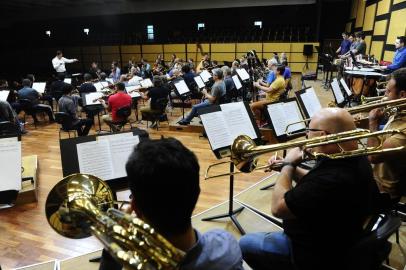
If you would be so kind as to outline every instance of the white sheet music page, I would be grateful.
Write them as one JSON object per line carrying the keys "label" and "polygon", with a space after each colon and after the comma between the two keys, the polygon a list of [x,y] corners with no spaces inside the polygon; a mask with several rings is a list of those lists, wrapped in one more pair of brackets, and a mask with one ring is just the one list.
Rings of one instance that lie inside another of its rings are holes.
{"label": "white sheet music page", "polygon": [[93,92],[85,95],[86,101],[86,105],[92,105],[101,104],[99,100],[97,100],[103,96],[103,93],[99,92]]}
{"label": "white sheet music page", "polygon": [[106,81],[111,82],[109,83],[114,84],[114,82],[113,78],[106,78]]}
{"label": "white sheet music page", "polygon": [[336,99],[337,104],[341,104],[345,100],[340,88],[339,84],[336,78],[335,77],[331,83],[331,86],[334,93],[334,95]]}
{"label": "white sheet music page", "polygon": [[241,79],[242,81],[249,80],[249,75],[247,71],[243,68],[239,69],[236,70],[238,75]]}
{"label": "white sheet music page", "polygon": [[141,86],[144,88],[148,88],[153,87],[153,85],[152,81],[148,78],[146,79],[145,79],[141,81],[140,82]]}
{"label": "white sheet music page", "polygon": [[313,117],[314,114],[322,108],[319,100],[316,94],[314,89],[312,87],[307,89],[306,88],[306,92],[300,95],[304,104],[305,107],[310,117]]}
{"label": "white sheet music page", "polygon": [[233,81],[237,90],[238,90],[243,87],[242,86],[242,85],[237,75],[233,75],[235,76],[232,76]]}
{"label": "white sheet music page", "polygon": [[215,150],[224,147],[230,146],[230,141],[233,140],[229,131],[227,127],[227,124],[222,111],[219,111],[200,115],[203,124],[211,146],[213,150]]}
{"label": "white sheet music page", "polygon": [[44,82],[34,82],[32,88],[36,90],[38,92],[42,94],[45,92],[46,83]]}
{"label": "white sheet music page", "polygon": [[184,80],[180,80],[175,83],[175,86],[178,91],[179,95],[182,95],[186,93],[190,92],[190,91],[187,85]]}
{"label": "white sheet music page", "polygon": [[300,130],[307,128],[306,127],[305,123],[301,122],[302,123],[296,123],[303,120],[303,117],[300,111],[300,109],[297,102],[295,101],[291,101],[283,104],[283,108],[286,116],[286,126],[283,132],[285,133],[286,131],[286,127],[290,124],[295,123],[297,124],[294,124],[289,126],[287,131],[290,132],[294,132]]}
{"label": "white sheet music page", "polygon": [[343,78],[342,79],[341,77],[340,82],[346,92],[348,96],[352,96],[352,91],[349,89],[347,84]]}
{"label": "white sheet music page", "polygon": [[12,141],[9,137],[5,139],[0,139],[0,166],[1,170],[0,179],[0,191],[11,190],[21,190],[21,178],[22,180],[21,171],[21,163],[22,165],[21,156],[21,142],[15,137]]}
{"label": "white sheet music page", "polygon": [[133,133],[129,132],[130,133],[125,133],[114,135],[101,136],[97,138],[99,141],[104,140],[108,141],[109,145],[110,153],[112,161],[113,171],[113,179],[124,177],[126,176],[125,166],[129,157],[132,152],[134,148],[139,142],[139,136],[133,136]]}
{"label": "white sheet music page", "polygon": [[203,81],[204,82],[208,82],[212,76],[207,70],[204,70],[199,74]]}
{"label": "white sheet music page", "polygon": [[234,139],[240,135],[246,135],[253,139],[257,139],[257,135],[251,121],[246,108],[243,102],[237,102],[233,103],[224,104],[220,105],[221,108],[230,133],[231,139],[228,145],[232,145]]}
{"label": "white sheet music page", "polygon": [[135,85],[137,86],[129,86],[125,87],[127,93],[133,98],[139,97],[142,95],[137,91],[142,87],[139,85]]}
{"label": "white sheet music page", "polygon": [[204,88],[205,86],[205,85],[201,77],[200,76],[196,76],[195,78],[194,76],[194,79],[199,88]]}
{"label": "white sheet music page", "polygon": [[70,84],[71,84],[72,80],[71,78],[65,78],[64,81],[65,83]]}
{"label": "white sheet music page", "polygon": [[8,95],[9,97],[10,90],[1,90],[0,93],[0,100],[3,101],[7,101]]}
{"label": "white sheet music page", "polygon": [[267,109],[269,114],[274,128],[275,134],[278,136],[285,135],[287,131],[292,132],[303,129],[306,127],[304,123],[299,123],[292,125],[286,131],[287,125],[304,120],[300,112],[298,105],[296,101],[291,101],[285,103],[279,102],[281,103],[268,104]]}
{"label": "white sheet music page", "polygon": [[113,179],[114,173],[112,163],[112,158],[110,152],[109,140],[99,140],[95,141],[78,144],[76,145],[78,158],[79,166],[80,173],[85,173],[94,175],[104,180]]}

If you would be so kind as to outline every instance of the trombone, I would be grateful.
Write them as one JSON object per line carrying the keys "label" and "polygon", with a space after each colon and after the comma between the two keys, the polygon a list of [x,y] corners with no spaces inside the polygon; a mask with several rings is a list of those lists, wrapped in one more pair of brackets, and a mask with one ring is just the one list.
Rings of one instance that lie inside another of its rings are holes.
{"label": "trombone", "polygon": [[[362,156],[391,152],[406,151],[406,146],[401,146],[387,149],[383,149],[383,137],[387,135],[405,134],[397,129],[373,132],[363,129],[356,129],[335,134],[331,134],[310,139],[270,145],[264,146],[257,146],[253,140],[249,136],[241,135],[235,139],[231,148],[231,161],[216,163],[209,166],[206,171],[205,175],[205,179],[217,178],[218,177],[243,173],[248,173],[257,170],[270,170],[280,168],[284,163],[277,163],[272,165],[258,165],[258,157],[263,154],[296,147],[301,147],[303,152],[303,161],[324,157],[332,159],[337,159]],[[221,164],[232,162],[239,171],[231,173],[226,173],[215,175],[209,175],[210,169]],[[339,147],[340,152],[332,154],[319,153],[314,151],[308,151],[312,148],[330,144],[335,144]],[[339,144],[351,141],[357,141],[361,148],[353,150],[344,150]],[[360,140],[368,138],[376,138],[379,142],[377,147],[368,147]]]}
{"label": "trombone", "polygon": [[362,105],[367,104],[375,103],[378,102],[382,102],[387,100],[387,97],[383,96],[369,97],[367,97],[363,95],[361,95],[361,99],[360,97],[361,103]]}

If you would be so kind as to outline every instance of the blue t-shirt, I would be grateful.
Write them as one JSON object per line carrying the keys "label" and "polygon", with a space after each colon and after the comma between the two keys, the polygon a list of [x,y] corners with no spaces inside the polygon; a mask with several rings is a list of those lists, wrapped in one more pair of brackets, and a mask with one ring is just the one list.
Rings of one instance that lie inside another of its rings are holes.
{"label": "blue t-shirt", "polygon": [[388,66],[388,69],[392,71],[396,70],[400,68],[406,67],[406,47],[405,47],[398,49],[395,53],[394,58],[392,64]]}
{"label": "blue t-shirt", "polygon": [[[275,72],[272,71],[267,75],[266,82],[270,84],[276,79],[276,75]],[[285,66],[285,71],[283,75],[285,80],[291,78],[291,72],[290,68],[286,67]]]}
{"label": "blue t-shirt", "polygon": [[342,40],[340,47],[341,48],[340,53],[342,55],[346,53],[350,50],[351,43],[350,41],[346,39],[347,40]]}

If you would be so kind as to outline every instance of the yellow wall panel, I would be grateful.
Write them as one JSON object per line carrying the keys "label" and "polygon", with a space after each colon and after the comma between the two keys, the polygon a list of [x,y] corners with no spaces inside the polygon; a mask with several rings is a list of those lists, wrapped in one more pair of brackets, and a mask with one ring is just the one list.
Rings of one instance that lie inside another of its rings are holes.
{"label": "yellow wall panel", "polygon": [[107,54],[111,53],[111,54],[115,53],[119,53],[120,52],[119,47],[120,46],[102,46],[101,49],[101,53],[103,54]]}
{"label": "yellow wall panel", "polygon": [[383,49],[384,43],[383,41],[373,41],[371,45],[370,53],[368,54],[373,55],[378,59],[380,59],[381,54]]}
{"label": "yellow wall panel", "polygon": [[365,37],[366,49],[366,54],[370,54],[369,53],[371,42],[371,36],[367,36]]}
{"label": "yellow wall panel", "polygon": [[[304,70],[305,63],[293,63],[289,64],[291,71],[292,72],[303,72]],[[317,63],[308,63],[309,69],[307,70],[316,71],[317,65]]]}
{"label": "yellow wall panel", "polygon": [[358,5],[359,0],[352,0],[351,10],[350,19],[355,19],[356,17]]}
{"label": "yellow wall panel", "polygon": [[[171,61],[172,57],[172,53],[166,53],[165,51],[164,57],[164,61],[169,62]],[[186,53],[184,52],[177,52],[176,55],[176,57],[181,59],[186,60]]]}
{"label": "yellow wall panel", "polygon": [[[99,47],[95,46],[90,46],[88,47],[84,47],[82,48],[83,52],[83,54],[99,54]],[[71,56],[66,56],[69,57]]]}
{"label": "yellow wall panel", "polygon": [[[115,61],[120,62],[120,55],[118,54],[103,54],[102,57],[103,62],[110,62],[111,65],[111,62]],[[121,64],[123,64],[122,62]]]}
{"label": "yellow wall panel", "polygon": [[[271,52],[266,52],[268,53],[263,53],[262,56],[263,58],[268,60],[272,58],[273,58],[274,54]],[[288,53],[285,52],[288,59],[288,63],[290,61],[291,55],[292,54]],[[280,53],[278,53],[278,56],[280,56]]]}
{"label": "yellow wall panel", "polygon": [[406,0],[394,0],[393,3],[393,5],[400,3],[405,2]]}
{"label": "yellow wall panel", "polygon": [[149,53],[159,54],[163,52],[162,47],[162,45],[142,45],[142,51],[143,55],[144,53],[151,54]]}
{"label": "yellow wall panel", "polygon": [[364,0],[358,0],[357,14],[356,17],[355,26],[356,28],[361,27],[363,26],[363,22],[365,10],[366,1]]}
{"label": "yellow wall panel", "polygon": [[372,4],[374,5],[371,5],[366,8],[364,21],[363,26],[363,31],[369,31],[373,29],[374,25],[375,14],[376,8],[376,4]]}
{"label": "yellow wall panel", "polygon": [[[288,58],[288,62],[292,63],[293,62],[306,62],[306,56],[304,56],[302,52],[295,52],[297,53],[292,53],[290,54],[290,58]],[[313,55],[308,57],[308,62],[317,62],[318,58],[318,54],[314,53],[313,54]]]}
{"label": "yellow wall panel", "polygon": [[405,35],[406,27],[406,8],[403,9],[395,11],[393,11],[391,15],[390,25],[389,26],[387,38],[387,44],[392,44],[394,43],[397,36],[401,36]]}
{"label": "yellow wall panel", "polygon": [[[234,53],[235,51],[235,43],[213,43],[215,44],[211,44],[211,52],[221,52]],[[227,59],[226,61],[228,61]]]}
{"label": "yellow wall panel", "polygon": [[384,35],[386,34],[387,20],[382,20],[380,21],[376,21],[375,23],[373,35],[375,36],[376,35]]}
{"label": "yellow wall panel", "polygon": [[264,43],[264,44],[263,48],[264,52],[270,52],[268,53],[277,52],[290,52],[291,48],[290,43]]}
{"label": "yellow wall panel", "polygon": [[390,8],[390,2],[392,1],[388,0],[381,0],[378,4],[377,14],[378,16],[384,14],[388,13]]}
{"label": "yellow wall panel", "polygon": [[220,62],[227,61],[231,62],[234,61],[235,57],[235,54],[233,53],[227,53],[221,52],[223,53],[212,53],[211,56],[213,60],[216,60]]}
{"label": "yellow wall panel", "polygon": [[[197,44],[193,43],[195,44],[187,44],[187,52],[196,52],[197,50]],[[206,43],[201,43],[203,44],[200,44],[203,50],[203,53],[209,53],[210,49],[210,44]],[[200,50],[199,51],[200,53]]]}
{"label": "yellow wall panel", "polygon": [[130,60],[137,62],[139,62],[141,60],[142,56],[140,53],[130,53],[128,54],[122,54],[122,59],[124,63],[126,63]]}
{"label": "yellow wall panel", "polygon": [[166,44],[165,46],[164,44],[164,49],[165,53],[170,53],[185,52],[186,47],[185,44]]}
{"label": "yellow wall panel", "polygon": [[143,53],[142,55],[143,59],[144,59],[148,62],[150,63],[154,63],[155,60],[157,55],[156,53]]}
{"label": "yellow wall panel", "polygon": [[252,50],[256,50],[257,54],[258,52],[262,52],[262,43],[237,43],[237,52],[240,53],[245,53]]}
{"label": "yellow wall panel", "polygon": [[385,51],[383,60],[385,61],[389,61],[391,62],[393,61],[394,53],[396,52],[390,51]]}
{"label": "yellow wall panel", "polygon": [[345,30],[348,34],[349,33],[351,32],[352,22],[348,22],[346,25]]}
{"label": "yellow wall panel", "polygon": [[319,43],[314,43],[309,42],[305,43],[291,43],[291,52],[303,52],[303,49],[305,44],[308,45],[313,45],[313,53],[317,52],[314,46],[319,46]]}
{"label": "yellow wall panel", "polygon": [[121,52],[124,53],[139,53],[137,54],[141,53],[141,46],[139,45],[122,45],[121,48]]}

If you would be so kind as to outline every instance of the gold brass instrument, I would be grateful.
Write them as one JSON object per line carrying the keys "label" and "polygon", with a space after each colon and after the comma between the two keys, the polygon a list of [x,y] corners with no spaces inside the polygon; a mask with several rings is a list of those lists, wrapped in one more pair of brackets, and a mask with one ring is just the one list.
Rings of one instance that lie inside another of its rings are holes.
{"label": "gold brass instrument", "polygon": [[387,100],[387,97],[383,96],[369,97],[367,97],[363,95],[362,94],[360,99],[361,101],[361,105],[367,104],[371,104],[373,102],[382,102]]}
{"label": "gold brass instrument", "polygon": [[150,226],[141,220],[113,208],[113,193],[106,183],[94,176],[86,174],[74,174],[66,177],[54,186],[48,195],[45,207],[46,217],[51,227],[58,233],[66,237],[76,239],[88,237],[92,234],[100,240],[111,255],[127,268],[134,269],[154,270],[161,269],[177,269],[180,262],[184,258],[184,253],[176,248]]}
{"label": "gold brass instrument", "polygon": [[[215,178],[232,174],[248,173],[257,170],[267,169],[268,170],[276,169],[284,164],[282,163],[277,163],[271,166],[269,164],[263,165],[258,165],[258,157],[263,154],[287,149],[295,147],[301,147],[305,160],[317,159],[319,157],[326,157],[332,159],[337,159],[377,154],[390,152],[405,151],[406,146],[395,147],[388,149],[383,149],[383,135],[405,134],[398,130],[388,130],[373,132],[363,129],[356,129],[335,134],[331,134],[310,139],[275,144],[263,146],[257,146],[253,140],[249,136],[241,135],[235,139],[231,148],[231,161],[227,162],[222,162],[210,165],[206,170],[205,179]],[[209,171],[214,167],[218,165],[232,162],[239,171],[238,172],[228,173],[210,176]],[[312,148],[331,144],[335,144],[340,148],[340,152],[333,154],[318,153],[314,151],[308,151]],[[342,148],[339,144],[350,141],[357,141],[361,148],[349,151]],[[367,138],[376,138],[379,143],[377,147],[367,147],[361,140]]]}

